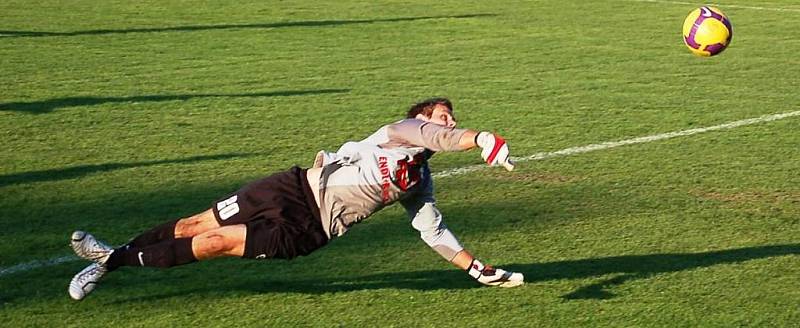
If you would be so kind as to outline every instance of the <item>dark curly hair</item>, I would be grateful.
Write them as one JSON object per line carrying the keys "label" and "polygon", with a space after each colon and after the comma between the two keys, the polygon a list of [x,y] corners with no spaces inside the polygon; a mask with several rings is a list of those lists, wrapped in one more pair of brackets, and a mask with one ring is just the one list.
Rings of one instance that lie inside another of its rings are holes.
{"label": "dark curly hair", "polygon": [[427,117],[431,117],[434,109],[437,105],[442,105],[447,107],[451,111],[453,111],[453,107],[451,102],[447,98],[443,98],[434,98],[428,99],[413,105],[407,112],[406,118],[415,118],[419,114],[425,115]]}

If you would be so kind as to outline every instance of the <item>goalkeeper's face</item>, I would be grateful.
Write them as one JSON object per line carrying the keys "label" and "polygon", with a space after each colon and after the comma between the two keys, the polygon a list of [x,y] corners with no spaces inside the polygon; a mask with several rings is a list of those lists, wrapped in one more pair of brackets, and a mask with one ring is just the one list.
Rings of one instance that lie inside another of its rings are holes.
{"label": "goalkeeper's face", "polygon": [[430,117],[426,117],[422,114],[418,115],[418,118],[425,121],[437,124],[448,127],[455,127],[457,124],[455,117],[450,109],[443,105],[436,105]]}

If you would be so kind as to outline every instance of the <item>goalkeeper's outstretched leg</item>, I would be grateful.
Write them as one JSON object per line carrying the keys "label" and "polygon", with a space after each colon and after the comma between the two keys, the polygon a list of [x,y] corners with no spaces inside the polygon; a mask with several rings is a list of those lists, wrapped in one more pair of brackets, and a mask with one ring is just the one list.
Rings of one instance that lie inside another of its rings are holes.
{"label": "goalkeeper's outstretched leg", "polygon": [[77,255],[94,262],[75,275],[71,281],[68,290],[71,297],[76,300],[81,300],[94,290],[105,275],[123,266],[167,268],[222,256],[233,256],[242,257],[245,251],[247,228],[244,224],[226,226],[206,231],[192,237],[173,239],[142,247],[133,247],[129,244],[113,249],[98,240],[92,235],[82,231],[73,232],[72,245]]}

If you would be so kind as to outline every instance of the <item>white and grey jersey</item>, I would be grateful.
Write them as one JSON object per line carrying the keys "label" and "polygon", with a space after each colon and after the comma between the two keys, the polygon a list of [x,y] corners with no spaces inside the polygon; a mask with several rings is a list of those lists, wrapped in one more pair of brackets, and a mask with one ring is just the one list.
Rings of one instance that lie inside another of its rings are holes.
{"label": "white and grey jersey", "polygon": [[405,207],[412,221],[412,226],[421,232],[423,240],[449,260],[462,248],[441,221],[441,215],[435,207],[432,178],[426,161],[434,152],[463,150],[459,144],[461,137],[467,130],[451,128],[415,119],[407,119],[382,127],[365,139],[357,142],[347,142],[334,153],[321,152],[322,159],[317,161],[323,168],[320,183],[320,211],[323,227],[329,238],[341,236],[354,224],[363,220],[384,207],[398,201]]}

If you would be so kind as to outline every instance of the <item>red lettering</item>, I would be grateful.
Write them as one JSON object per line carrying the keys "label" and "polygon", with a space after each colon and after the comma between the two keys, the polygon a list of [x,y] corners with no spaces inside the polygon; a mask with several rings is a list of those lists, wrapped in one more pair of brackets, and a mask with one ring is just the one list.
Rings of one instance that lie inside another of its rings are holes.
{"label": "red lettering", "polygon": [[378,157],[379,170],[381,174],[381,178],[382,182],[381,184],[382,194],[382,199],[384,203],[389,203],[389,190],[391,185],[391,181],[390,172],[388,166],[387,158],[383,156]]}

